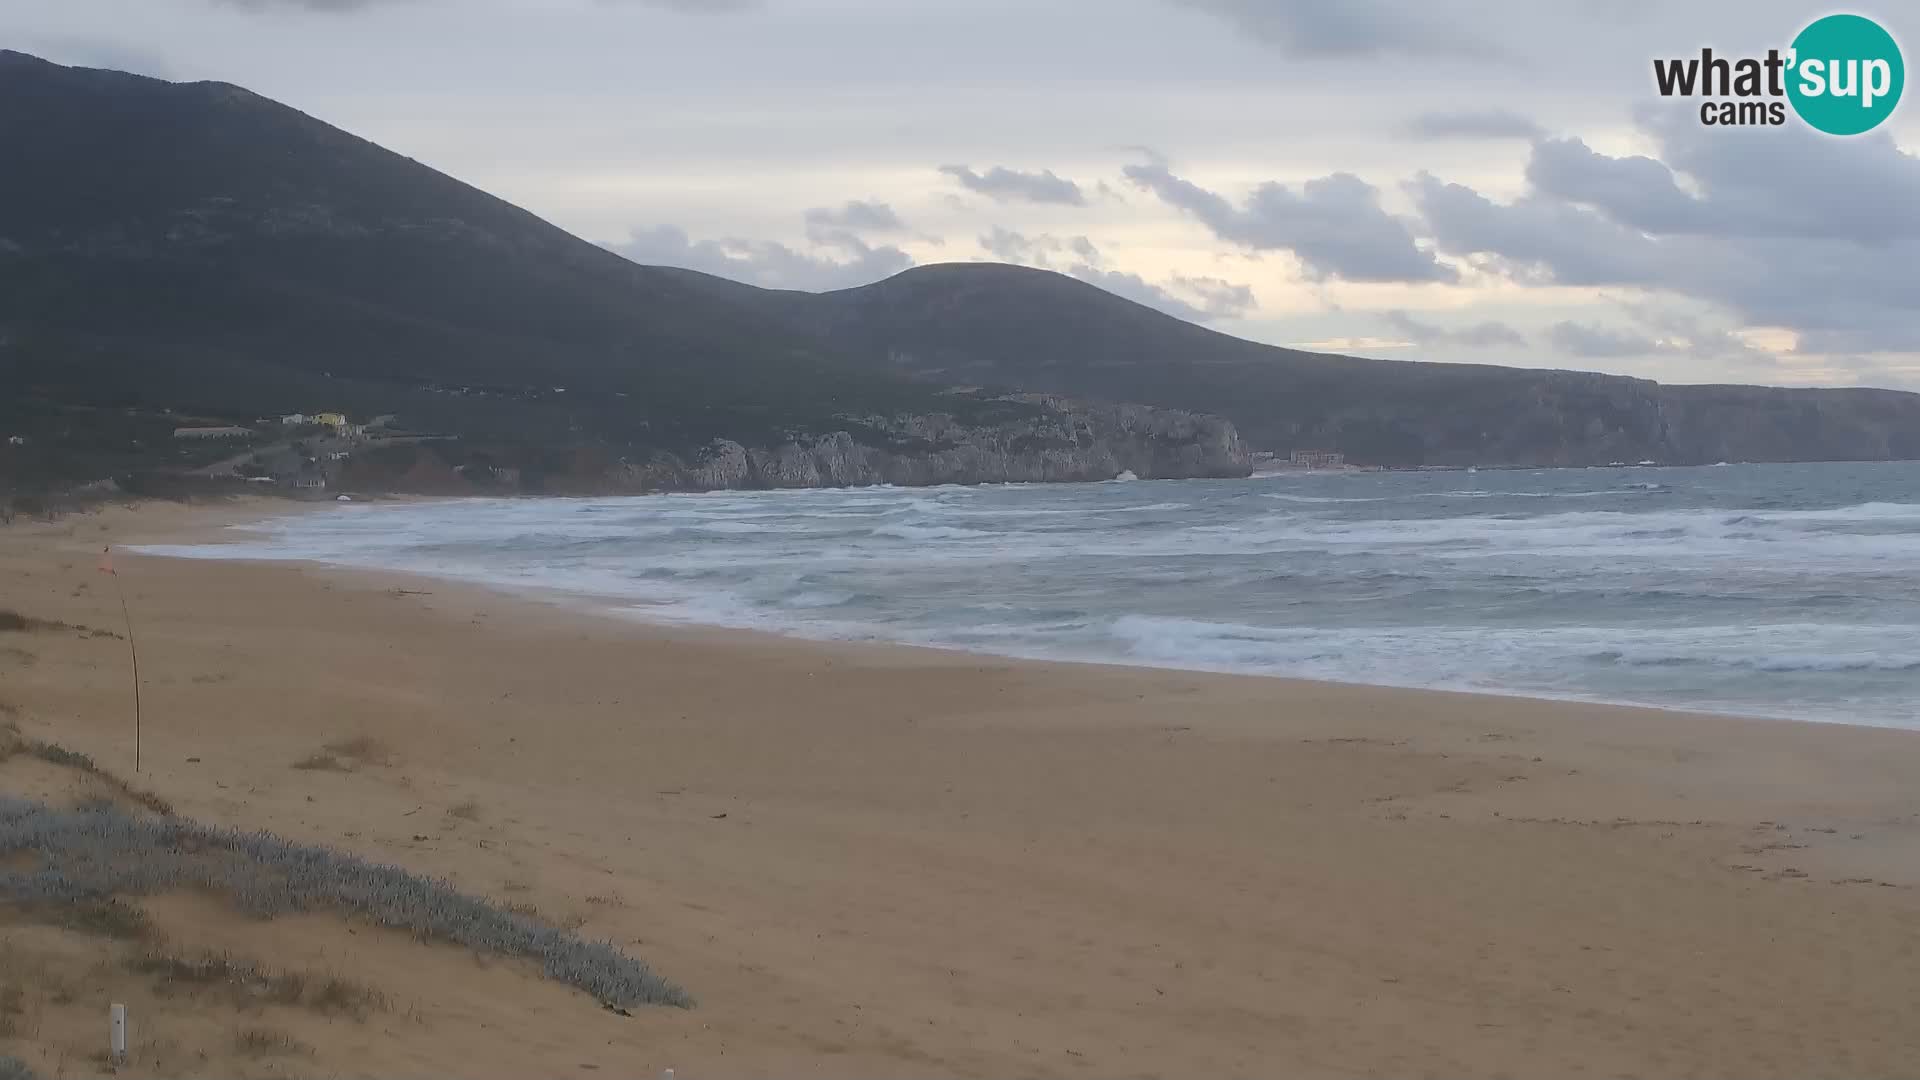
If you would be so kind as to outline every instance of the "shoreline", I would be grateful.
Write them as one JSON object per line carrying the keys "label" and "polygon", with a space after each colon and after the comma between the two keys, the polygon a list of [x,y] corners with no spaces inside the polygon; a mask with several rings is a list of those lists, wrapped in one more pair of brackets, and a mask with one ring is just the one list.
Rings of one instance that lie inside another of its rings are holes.
{"label": "shoreline", "polygon": [[[1018,662],[1274,680],[1296,683],[1653,711],[1687,719],[1706,717],[1772,723],[1810,724],[1823,727],[1912,732],[1920,732],[1920,719],[1911,725],[1825,718],[1788,713],[1720,709],[1494,687],[1459,687],[1359,681],[1158,662],[991,650],[955,644],[874,637],[852,638],[808,633],[797,627],[773,628],[647,616],[649,602],[547,586],[517,586],[476,576],[308,559],[238,557],[225,560],[210,556],[142,552],[150,557],[304,566],[340,574],[392,575],[457,585],[516,600],[554,604],[585,615],[648,627],[744,634],[797,643],[920,650]],[[320,511],[337,505],[328,502],[290,506],[267,513],[250,513],[243,519],[216,527],[198,524],[152,537],[136,537],[127,542],[129,549],[181,546],[211,547],[242,542],[231,533],[256,523]],[[446,503],[495,498],[490,496],[421,496],[382,500],[405,503]],[[650,498],[654,495],[565,497],[569,498]]]}
{"label": "shoreline", "polygon": [[[811,642],[744,631],[642,624],[457,582],[316,566],[126,555],[118,570],[140,629],[148,766],[137,780],[195,819],[338,848],[551,912],[629,950],[699,999],[699,1008],[611,1015],[591,1002],[458,956],[407,953],[307,921],[242,926],[248,947],[346,965],[420,1017],[315,1028],[313,1071],[349,1075],[529,1075],[568,1061],[633,1075],[1035,1076],[1492,1075],[1909,1075],[1920,1065],[1911,934],[1920,917],[1920,747],[1903,731],[1546,701],[1129,667],[1014,660],[905,646]],[[124,641],[0,634],[0,693],[22,727],[130,775]],[[93,565],[100,543],[216,528],[225,508],[121,512],[0,534],[0,593],[29,615],[115,629],[120,614]],[[293,767],[323,746],[373,740],[380,754],[337,771]]]}

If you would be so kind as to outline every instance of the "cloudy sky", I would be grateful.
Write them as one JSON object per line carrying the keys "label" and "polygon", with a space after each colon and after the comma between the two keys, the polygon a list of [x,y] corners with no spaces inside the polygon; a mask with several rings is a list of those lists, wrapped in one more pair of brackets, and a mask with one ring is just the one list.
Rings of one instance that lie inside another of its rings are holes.
{"label": "cloudy sky", "polygon": [[[1781,49],[1827,5],[1785,0],[1341,0],[4,0],[0,44],[63,62],[241,84],[471,182],[640,261],[677,264],[775,287],[827,289],[863,284],[918,263],[991,259],[1047,267],[1227,332],[1268,342],[1380,356],[1600,369],[1670,381],[1920,387],[1920,107],[1909,102],[1873,134],[1836,140],[1800,127],[1704,128],[1693,104],[1662,100],[1653,91],[1652,58]],[[1848,8],[1876,18],[1904,41],[1920,41],[1920,11],[1904,0]]]}

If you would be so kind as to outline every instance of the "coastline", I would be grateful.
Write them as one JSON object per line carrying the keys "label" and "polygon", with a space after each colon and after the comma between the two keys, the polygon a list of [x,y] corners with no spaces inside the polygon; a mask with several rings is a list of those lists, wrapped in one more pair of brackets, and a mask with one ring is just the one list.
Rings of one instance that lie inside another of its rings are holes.
{"label": "coastline", "polygon": [[[148,703],[146,783],[193,817],[333,845],[443,876],[489,896],[518,885],[541,908],[579,913],[587,933],[626,942],[702,1000],[699,1010],[619,1018],[562,997],[540,1003],[547,1030],[500,1032],[442,1015],[387,1037],[460,1057],[380,1059],[389,1075],[511,1075],[558,1060],[695,1075],[1258,1075],[1276,1067],[1332,1075],[1603,1071],[1668,1075],[1896,1075],[1920,1065],[1920,1040],[1904,1013],[1920,982],[1908,955],[1920,905],[1920,748],[1912,732],[1542,700],[1051,661],[636,622],[440,579],[297,564],[166,559],[118,555],[140,637]],[[41,617],[116,628],[120,617],[92,564],[99,544],[199,538],[256,507],[124,509],[0,531],[0,579],[9,605]],[[33,636],[0,682],[22,725],[130,773],[120,642]],[[288,769],[330,739],[379,738],[391,763],[337,775]],[[469,801],[481,808],[472,822],[445,812]]]}
{"label": "coastline", "polygon": [[[1713,701],[1685,704],[1588,692],[1443,680],[1344,677],[1340,674],[1300,674],[1260,670],[1242,665],[1136,655],[1121,657],[1056,648],[1025,648],[971,644],[934,637],[864,632],[868,627],[801,621],[774,622],[754,615],[668,614],[676,605],[656,598],[639,598],[561,585],[509,582],[476,573],[248,554],[232,560],[303,566],[341,573],[407,576],[473,588],[520,600],[559,604],[586,615],[648,626],[759,635],[777,640],[927,650],[1011,661],[1273,679],[1292,682],[1648,710],[1685,717],[1702,716],[1920,732],[1920,723],[1908,715],[1890,718],[1856,712],[1850,717],[1754,704]],[[267,520],[334,508],[333,502],[288,504],[281,500],[249,499],[225,522],[217,527],[192,514],[189,524],[135,539],[135,548],[209,548],[260,543],[232,530]],[[374,501],[400,504],[529,501],[527,496],[399,496]],[[143,550],[160,557],[219,558],[209,554]],[[592,501],[599,496],[566,496],[558,501]]]}

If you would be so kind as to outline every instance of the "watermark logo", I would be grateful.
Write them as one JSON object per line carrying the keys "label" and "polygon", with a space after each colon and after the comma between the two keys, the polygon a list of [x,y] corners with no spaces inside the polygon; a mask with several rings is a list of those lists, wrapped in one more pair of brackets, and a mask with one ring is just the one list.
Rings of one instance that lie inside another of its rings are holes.
{"label": "watermark logo", "polygon": [[1703,48],[1699,56],[1653,61],[1656,88],[1663,97],[1700,97],[1700,123],[1711,126],[1783,125],[1790,107],[1801,121],[1822,132],[1840,136],[1861,134],[1881,125],[1897,108],[1904,86],[1904,63],[1898,44],[1887,30],[1869,18],[1850,14],[1835,14],[1818,19],[1801,30],[1786,50],[1769,49],[1764,57],[1731,58],[1715,55],[1711,48]]}

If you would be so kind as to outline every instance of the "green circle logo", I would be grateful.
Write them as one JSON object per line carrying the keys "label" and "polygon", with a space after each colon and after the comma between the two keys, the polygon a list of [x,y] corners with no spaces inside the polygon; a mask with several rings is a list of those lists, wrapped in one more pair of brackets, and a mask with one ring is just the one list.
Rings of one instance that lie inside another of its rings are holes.
{"label": "green circle logo", "polygon": [[1803,29],[1793,41],[1787,94],[1797,114],[1813,128],[1832,135],[1853,135],[1867,132],[1882,123],[1897,107],[1904,85],[1904,66],[1899,47],[1891,35],[1874,21],[1857,15],[1838,14],[1820,18]]}

